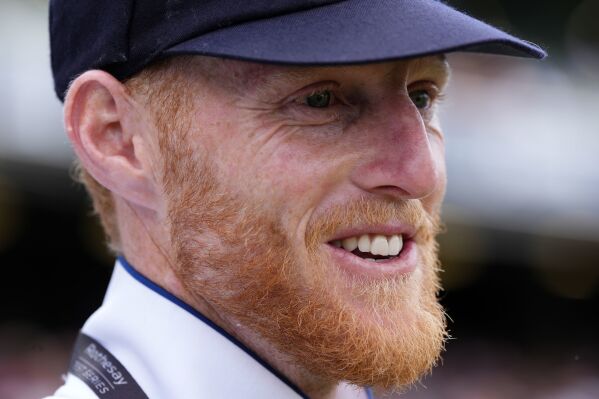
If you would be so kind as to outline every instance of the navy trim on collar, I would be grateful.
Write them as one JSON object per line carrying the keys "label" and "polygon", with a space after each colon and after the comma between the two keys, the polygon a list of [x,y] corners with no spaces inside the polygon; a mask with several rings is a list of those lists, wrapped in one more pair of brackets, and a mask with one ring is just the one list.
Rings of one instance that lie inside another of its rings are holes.
{"label": "navy trim on collar", "polygon": [[[304,399],[310,398],[298,387],[286,377],[238,340],[208,318],[188,304],[149,279],[140,273],[122,256],[118,256],[118,260],[124,268],[132,277],[145,286],[188,312],[206,324],[242,350],[283,382],[291,389]],[[365,388],[368,399],[374,399],[372,391],[370,387]]]}
{"label": "navy trim on collar", "polygon": [[131,276],[142,284],[158,294],[182,308],[206,324],[238,347],[287,385],[291,389],[304,399],[310,399],[305,393],[285,376],[266,362],[254,352],[213,322],[208,318],[191,306],[152,281],[140,273],[122,256],[118,256],[118,260],[122,264],[124,268]]}

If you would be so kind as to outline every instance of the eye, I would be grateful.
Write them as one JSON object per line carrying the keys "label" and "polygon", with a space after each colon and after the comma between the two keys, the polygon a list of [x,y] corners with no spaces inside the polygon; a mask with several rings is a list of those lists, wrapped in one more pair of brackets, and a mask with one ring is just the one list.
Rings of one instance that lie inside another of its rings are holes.
{"label": "eye", "polygon": [[431,106],[432,98],[430,94],[425,90],[415,90],[409,94],[412,101],[417,108],[422,110],[427,109]]}
{"label": "eye", "polygon": [[333,96],[330,90],[324,90],[313,93],[305,98],[305,104],[313,108],[325,108],[331,105],[333,98]]}

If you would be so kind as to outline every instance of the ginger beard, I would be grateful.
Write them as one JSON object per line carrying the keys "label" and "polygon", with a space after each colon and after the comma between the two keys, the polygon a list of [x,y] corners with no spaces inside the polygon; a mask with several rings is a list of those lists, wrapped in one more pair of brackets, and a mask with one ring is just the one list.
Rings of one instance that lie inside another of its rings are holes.
{"label": "ginger beard", "polygon": [[[177,276],[191,296],[207,301],[233,325],[241,324],[286,355],[292,364],[301,366],[305,372],[329,382],[347,381],[357,385],[401,389],[429,371],[439,356],[446,336],[444,313],[436,298],[439,287],[437,275],[438,266],[435,236],[438,230],[437,215],[429,216],[418,201],[362,200],[339,205],[318,217],[314,216],[308,224],[304,241],[291,238],[275,215],[257,201],[238,196],[219,183],[214,166],[193,161],[192,151],[182,143],[166,145],[165,190],[169,199],[169,215]],[[407,276],[367,281],[344,273],[327,255],[326,241],[338,228],[360,224],[381,224],[392,220],[406,222],[419,227],[416,237],[421,262],[415,271]]]}

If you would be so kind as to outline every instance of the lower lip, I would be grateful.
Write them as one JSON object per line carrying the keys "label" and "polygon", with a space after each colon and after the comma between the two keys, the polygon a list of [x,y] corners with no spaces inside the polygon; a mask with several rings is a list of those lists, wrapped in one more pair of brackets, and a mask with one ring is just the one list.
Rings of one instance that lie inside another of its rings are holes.
{"label": "lower lip", "polygon": [[401,253],[397,257],[381,262],[373,262],[359,257],[341,248],[335,247],[329,244],[326,245],[331,252],[332,258],[340,267],[343,270],[352,275],[362,276],[360,277],[378,278],[393,277],[410,274],[415,270],[418,264],[418,249],[416,244],[411,240],[405,240]]}

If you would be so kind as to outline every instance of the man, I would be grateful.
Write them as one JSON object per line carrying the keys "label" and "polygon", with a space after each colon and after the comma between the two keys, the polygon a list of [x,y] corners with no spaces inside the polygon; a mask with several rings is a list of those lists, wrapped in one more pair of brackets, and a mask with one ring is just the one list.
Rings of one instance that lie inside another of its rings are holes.
{"label": "man", "polygon": [[435,297],[438,290],[436,243],[440,207],[445,189],[444,146],[436,110],[450,74],[443,53],[458,49],[543,58],[543,51],[432,0],[262,1],[176,1],[172,2],[53,0],[51,6],[52,62],[57,94],[64,101],[65,127],[78,159],[81,180],[86,184],[118,260],[102,307],[87,320],[78,339],[65,385],[55,394],[55,398],[368,398],[372,388],[399,390],[414,382],[434,365],[444,345],[444,314]]}

